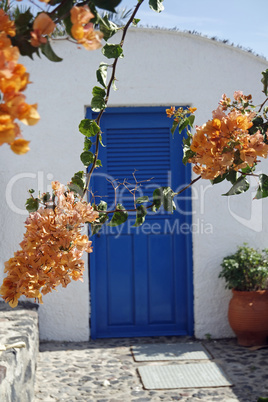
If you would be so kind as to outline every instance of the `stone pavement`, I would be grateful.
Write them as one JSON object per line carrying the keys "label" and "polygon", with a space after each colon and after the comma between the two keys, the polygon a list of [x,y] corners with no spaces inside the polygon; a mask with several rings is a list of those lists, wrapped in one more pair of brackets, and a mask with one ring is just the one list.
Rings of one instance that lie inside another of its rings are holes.
{"label": "stone pavement", "polygon": [[[130,347],[134,345],[159,342],[177,343],[191,340],[190,338],[174,337],[158,337],[154,338],[105,339],[80,343],[41,342],[36,378],[34,402],[66,401],[71,402],[81,401],[92,402],[121,402],[180,401],[184,402],[215,401],[233,402],[237,401],[248,402],[256,402],[259,396],[268,397],[268,348],[256,350],[238,346],[235,339],[201,341],[205,346],[233,383],[234,387],[227,387],[192,389],[156,390],[152,391],[143,389],[141,381],[137,372],[137,367],[150,364],[156,364],[156,362],[134,362]],[[184,362],[162,362],[159,364],[188,364]]]}

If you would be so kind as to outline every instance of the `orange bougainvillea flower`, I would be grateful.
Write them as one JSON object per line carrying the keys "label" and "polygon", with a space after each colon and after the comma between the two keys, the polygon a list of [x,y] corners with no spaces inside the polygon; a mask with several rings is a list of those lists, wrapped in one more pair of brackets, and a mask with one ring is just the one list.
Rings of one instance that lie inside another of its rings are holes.
{"label": "orange bougainvillea flower", "polygon": [[73,24],[71,29],[71,33],[74,39],[78,40],[77,41],[81,40],[84,36],[84,27],[82,25],[78,24]]}
{"label": "orange bougainvillea flower", "polygon": [[1,113],[1,110],[0,112],[0,145],[1,145],[5,143],[11,144],[10,143],[14,142],[17,132],[17,126],[14,122],[10,115],[6,113]]}
{"label": "orange bougainvillea flower", "polygon": [[5,107],[6,105],[6,109],[10,115],[17,118],[22,122],[27,125],[34,125],[39,121],[40,117],[37,111],[37,105],[30,105],[25,102],[25,96],[21,94],[17,94],[9,98],[7,96]]}
{"label": "orange bougainvillea flower", "polygon": [[268,153],[268,144],[264,143],[263,139],[263,135],[258,131],[253,135],[250,136],[249,142],[249,146],[253,148],[255,151],[257,156],[263,157],[266,158]]}
{"label": "orange bougainvillea flower", "polygon": [[166,109],[167,118],[168,116],[169,118],[173,116],[175,112],[175,107],[171,107],[170,109]]}
{"label": "orange bougainvillea flower", "polygon": [[7,35],[12,37],[16,35],[15,25],[14,21],[12,21],[10,20],[8,15],[5,13],[3,9],[0,9],[0,32],[4,32]]}
{"label": "orange bougainvillea flower", "polygon": [[1,77],[0,80],[0,90],[4,93],[9,93],[9,97],[11,93],[14,94],[25,90],[29,81],[29,75],[26,71],[26,69],[22,64],[18,64],[14,67],[13,72],[13,74],[11,74],[10,78]]}
{"label": "orange bougainvillea flower", "polygon": [[240,152],[240,157],[242,160],[242,161],[246,162],[245,168],[248,164],[248,166],[253,166],[255,161],[256,161],[256,151],[252,148],[248,148],[246,149],[242,149]]}
{"label": "orange bougainvillea flower", "polygon": [[71,20],[72,24],[75,24],[86,25],[94,16],[87,5],[83,6],[75,6],[70,10]]}
{"label": "orange bougainvillea flower", "polygon": [[13,152],[19,155],[21,155],[27,153],[29,150],[30,149],[28,145],[29,145],[29,141],[26,140],[22,138],[19,138],[15,140],[10,146]]}
{"label": "orange bougainvillea flower", "polygon": [[94,25],[89,22],[94,16],[87,5],[83,6],[75,6],[70,10],[71,20],[72,24],[71,33],[73,37],[78,43],[82,45],[88,50],[94,50],[99,48],[102,46],[101,41],[103,37],[102,33],[94,30]]}
{"label": "orange bougainvillea flower", "polygon": [[194,113],[197,109],[198,108],[192,107],[194,108],[190,107],[189,106],[188,110],[190,113]]}
{"label": "orange bougainvillea flower", "polygon": [[35,47],[37,47],[47,42],[47,38],[44,37],[44,35],[48,35],[52,33],[55,29],[56,25],[52,20],[46,13],[42,12],[36,18],[33,24],[33,30],[31,33],[31,45]]}
{"label": "orange bougainvillea flower", "polygon": [[98,31],[94,31],[93,24],[89,23],[84,28],[84,37],[80,40],[77,42],[83,45],[87,50],[95,50],[101,47],[102,47],[101,40],[103,37],[103,33],[102,33]]}
{"label": "orange bougainvillea flower", "polygon": [[21,250],[17,251],[5,264],[5,270],[6,276],[0,289],[0,296],[13,307],[17,306],[20,295],[37,299],[42,304],[42,296],[50,292],[61,284],[64,288],[73,280],[82,280],[84,265],[82,257],[84,251],[92,253],[92,244],[87,235],[82,235],[83,225],[87,222],[92,222],[98,219],[99,214],[93,209],[91,205],[76,196],[57,181],[52,183],[54,201],[50,200],[53,204],[53,208],[45,206],[30,214],[25,223],[26,231],[23,240],[20,244]]}

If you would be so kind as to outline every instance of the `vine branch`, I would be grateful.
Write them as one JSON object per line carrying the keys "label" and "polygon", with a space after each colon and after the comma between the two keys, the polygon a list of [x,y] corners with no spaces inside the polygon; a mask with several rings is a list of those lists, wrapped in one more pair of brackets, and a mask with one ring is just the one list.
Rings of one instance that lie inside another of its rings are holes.
{"label": "vine branch", "polygon": [[[96,146],[94,160],[92,164],[92,166],[90,170],[87,174],[86,186],[82,195],[82,199],[83,198],[88,190],[93,172],[96,167],[97,159],[98,159],[99,147],[101,131],[96,135]],[[131,16],[128,21],[123,30],[121,39],[120,44],[121,48],[123,48],[123,46],[126,34],[129,27],[133,21],[141,5],[144,1],[145,0],[140,0],[135,7],[135,8]],[[107,86],[107,89],[105,101],[105,107],[107,106],[112,85],[113,82],[115,78],[115,73],[117,64],[119,57],[117,57],[114,61],[112,65],[112,71],[111,76],[109,82]],[[105,108],[103,108],[99,113],[97,117],[96,122],[99,127],[101,118],[104,112]]]}

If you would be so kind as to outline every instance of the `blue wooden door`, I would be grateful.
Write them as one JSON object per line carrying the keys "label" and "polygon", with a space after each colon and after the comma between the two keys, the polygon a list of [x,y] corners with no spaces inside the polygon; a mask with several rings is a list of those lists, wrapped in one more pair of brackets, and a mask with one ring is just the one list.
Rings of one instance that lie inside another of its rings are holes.
{"label": "blue wooden door", "polygon": [[[112,227],[104,226],[99,234],[92,237],[94,250],[90,257],[91,317],[91,338],[173,335],[191,335],[193,331],[192,253],[191,232],[191,209],[190,194],[175,198],[178,210],[172,215],[160,209],[157,214],[148,214],[142,227],[133,227],[135,217],[134,212],[123,226]],[[108,203],[108,209],[114,209],[115,195],[111,181],[134,183],[133,171],[137,180],[141,185],[135,197],[146,195],[151,196],[155,188],[162,186],[171,186],[174,191],[190,181],[190,169],[182,164],[182,137],[177,134],[173,140],[170,131],[172,120],[167,118],[164,107],[126,107],[124,108],[107,108],[102,119],[103,141],[106,147],[101,147],[100,156],[103,166],[93,176],[93,191],[95,196],[102,195],[102,199]],[[133,208],[133,198],[125,186],[120,186],[116,195],[116,203],[121,203],[128,208]],[[88,110],[87,118],[96,118],[95,114]]]}

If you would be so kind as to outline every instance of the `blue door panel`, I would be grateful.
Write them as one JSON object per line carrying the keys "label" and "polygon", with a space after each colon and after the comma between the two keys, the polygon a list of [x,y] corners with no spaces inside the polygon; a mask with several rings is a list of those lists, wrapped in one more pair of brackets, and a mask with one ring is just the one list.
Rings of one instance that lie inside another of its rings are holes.
{"label": "blue door panel", "polygon": [[175,284],[174,281],[173,258],[172,240],[171,236],[161,235],[148,237],[150,241],[149,248],[150,257],[149,266],[149,287],[148,291],[149,295],[149,300],[148,300],[150,308],[149,321],[151,324],[170,323],[175,321],[174,309],[175,305],[174,294],[174,288]]}
{"label": "blue door panel", "polygon": [[[130,325],[135,323],[133,301],[134,301],[133,272],[134,273],[132,255],[132,236],[122,235],[120,238],[120,245],[124,250],[123,254],[118,247],[119,240],[111,236],[108,237],[107,241],[108,245],[107,254],[110,257],[108,261],[108,281],[109,285],[108,289],[108,325]],[[125,285],[120,286],[121,283]]]}
{"label": "blue door panel", "polygon": [[136,322],[139,326],[143,326],[147,325],[148,321],[148,284],[148,273],[147,269],[148,253],[148,239],[146,239],[142,236],[133,236],[134,240],[134,250],[138,250],[140,251],[133,254],[133,258],[135,269],[134,282],[136,302],[136,310],[135,314]]}
{"label": "blue door panel", "polygon": [[[191,225],[191,205],[190,198],[183,197],[175,200],[181,213],[170,214],[161,209],[156,213],[148,213],[144,225],[137,228],[133,227],[135,220],[135,213],[129,213],[130,217],[125,224],[117,227],[103,227],[99,235],[92,237],[94,250],[90,260],[91,302],[91,338],[172,335],[191,335],[193,331],[192,266],[191,234],[186,235],[180,234],[180,227],[183,223]],[[173,141],[170,131],[172,120],[167,118],[164,107],[149,107],[145,108],[107,108],[102,119],[103,142],[107,147],[101,148],[100,157],[103,167],[94,174],[92,190],[96,196],[101,195],[108,204],[108,209],[114,209],[114,190],[109,181],[116,179],[122,183],[125,179],[134,183],[133,173],[142,186],[136,193],[136,197],[144,195],[152,196],[154,189],[161,186],[170,186],[174,189],[189,182],[190,168],[182,166],[182,136],[176,135]],[[133,197],[122,185],[117,192],[116,202],[122,203],[128,209],[133,208]],[[86,118],[96,118],[95,114],[88,110]]]}

